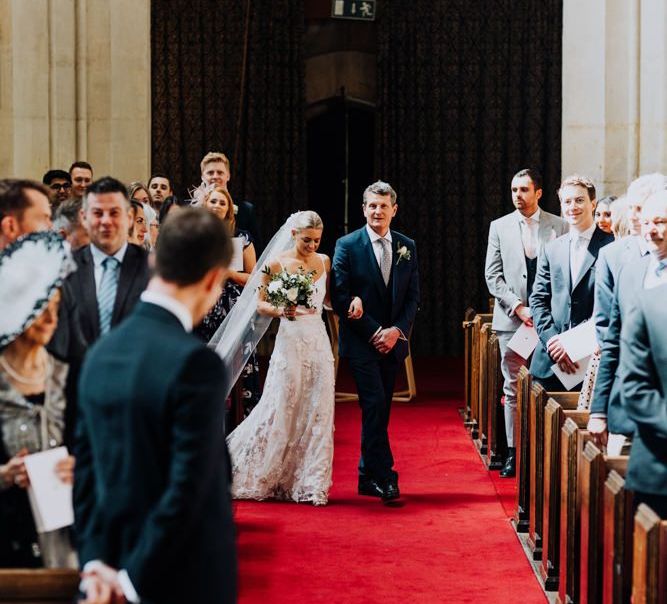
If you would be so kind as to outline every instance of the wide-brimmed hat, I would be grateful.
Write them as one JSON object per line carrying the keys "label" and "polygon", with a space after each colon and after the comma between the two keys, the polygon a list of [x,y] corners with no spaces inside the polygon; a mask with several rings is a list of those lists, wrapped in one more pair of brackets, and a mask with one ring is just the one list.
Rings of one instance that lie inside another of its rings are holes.
{"label": "wide-brimmed hat", "polygon": [[76,269],[69,247],[59,235],[52,231],[31,233],[20,238],[0,252],[0,349],[5,347],[26,330],[45,309],[56,289],[62,286],[64,279]]}

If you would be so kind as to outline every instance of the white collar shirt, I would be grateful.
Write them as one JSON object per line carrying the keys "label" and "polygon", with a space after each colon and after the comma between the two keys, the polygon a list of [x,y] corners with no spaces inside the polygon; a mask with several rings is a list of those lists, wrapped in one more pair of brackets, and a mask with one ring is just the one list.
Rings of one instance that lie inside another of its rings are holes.
{"label": "white collar shirt", "polygon": [[569,231],[570,247],[570,259],[571,283],[574,284],[579,275],[586,256],[587,250],[596,227],[595,222],[593,225],[586,230],[582,232],[577,231],[573,229]]}
{"label": "white collar shirt", "polygon": [[187,307],[174,298],[165,294],[158,292],[147,290],[141,294],[140,300],[143,302],[155,305],[173,314],[179,320],[186,332],[191,332],[193,328],[193,319],[191,314]]}
{"label": "white collar shirt", "polygon": [[538,236],[541,211],[539,207],[530,217],[524,217],[518,210],[514,211],[520,226],[524,253],[528,258],[532,259],[536,257],[538,252]]}
{"label": "white collar shirt", "polygon": [[[110,256],[91,243],[90,246],[90,250],[92,255],[94,266],[94,275],[96,290],[97,294],[102,280],[102,275],[104,271],[103,262]],[[117,258],[119,265],[122,265],[129,244],[126,241],[117,252],[110,257]]]}
{"label": "white collar shirt", "polygon": [[385,236],[383,238],[375,232],[370,226],[366,225],[366,229],[371,242],[374,254],[379,267],[381,267],[382,258],[383,250],[382,243],[379,241],[382,239],[388,240],[390,244],[389,248],[390,252],[393,258],[392,246],[391,248],[392,239],[391,230],[388,230]]}
{"label": "white collar shirt", "polygon": [[644,289],[651,289],[667,283],[667,258],[660,260],[653,254],[651,254],[644,281]]}

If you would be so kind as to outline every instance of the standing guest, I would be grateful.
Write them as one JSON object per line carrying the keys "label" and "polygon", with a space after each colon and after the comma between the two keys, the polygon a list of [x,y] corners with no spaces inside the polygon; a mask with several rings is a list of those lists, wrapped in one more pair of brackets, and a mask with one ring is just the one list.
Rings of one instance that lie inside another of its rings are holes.
{"label": "standing guest", "polygon": [[[220,152],[212,151],[205,155],[200,164],[202,182],[204,186],[209,188],[216,184],[228,189],[228,185],[231,178],[231,168],[229,160],[225,154]],[[238,205],[234,206],[237,224],[241,230],[249,232],[258,251],[262,249],[254,204],[248,201],[243,201]]]}
{"label": "standing guest", "polygon": [[[230,238],[223,223],[202,209],[188,208],[166,220],[156,254],[156,274],[130,318],[91,349],[82,372],[74,499],[80,561],[84,568],[84,588],[89,596],[104,590],[130,602],[222,604],[236,602],[236,557],[230,495],[229,459],[223,435],[226,370],[219,357],[189,333],[219,297],[231,254]],[[161,370],[147,373],[139,369],[147,358]]]}
{"label": "standing guest", "polygon": [[[631,309],[622,330],[620,357],[624,406],[630,419],[636,426],[630,454],[626,479],[626,487],[634,492],[634,506],[644,502],[655,511],[663,520],[667,520],[667,334],[665,328],[667,324],[667,256],[659,262],[660,270],[645,278],[664,283],[649,292],[645,291],[639,294],[637,306]],[[663,231],[662,237],[667,237],[665,222],[657,228]]]}
{"label": "standing guest", "polygon": [[130,227],[128,233],[128,242],[144,248],[145,238],[148,231],[144,209],[144,204],[132,198],[130,201],[131,206]]}
{"label": "standing guest", "polygon": [[72,196],[78,199],[82,199],[88,187],[91,183],[93,178],[93,171],[92,167],[88,162],[82,161],[75,161],[70,167],[69,172],[72,183]]}
{"label": "standing guest", "polygon": [[[24,456],[60,446],[63,442],[66,400],[64,389],[68,366],[48,353],[46,347],[56,327],[61,286],[65,277],[74,269],[74,264],[60,237],[53,232],[37,232],[23,236],[0,252],[0,389],[0,567],[76,567],[76,560],[66,528],[38,534],[26,490],[30,483],[24,462]],[[72,484],[74,459],[70,456],[57,464],[54,469],[62,481]]]}
{"label": "standing guest", "polygon": [[[596,335],[602,352],[590,410],[588,428],[597,444],[606,445],[610,429],[612,433],[631,437],[633,429],[621,405],[620,385],[617,381],[622,315],[633,297],[636,289],[641,289],[641,285],[631,282],[645,270],[641,267],[628,271],[625,279],[631,281],[621,290],[618,285],[622,268],[627,264],[635,266],[649,255],[649,246],[642,232],[641,212],[646,200],[667,187],[667,179],[663,174],[656,173],[642,176],[632,182],[628,189],[625,204],[630,232],[630,236],[614,242],[601,251],[596,275],[595,308]],[[615,439],[616,444],[622,444],[623,439]],[[639,270],[638,274],[632,275],[633,270]],[[615,324],[612,329],[612,317]]]}
{"label": "standing guest", "polygon": [[82,217],[82,205],[81,200],[73,199],[68,199],[59,206],[55,212],[53,223],[53,230],[59,233],[70,245],[72,250],[74,251],[90,243],[90,238],[83,224]]}
{"label": "standing guest", "polygon": [[595,210],[594,216],[596,225],[607,234],[612,234],[612,208],[617,198],[616,196],[606,196],[598,200]]}
{"label": "standing guest", "polygon": [[146,186],[142,183],[138,181],[134,181],[129,185],[128,190],[129,195],[131,200],[133,199],[145,204],[151,204],[152,200],[151,196]]}
{"label": "standing guest", "polygon": [[563,386],[550,367],[556,363],[564,373],[576,373],[578,366],[569,357],[559,337],[561,333],[591,318],[593,314],[595,278],[595,266],[600,249],[613,240],[613,236],[603,232],[594,224],[594,211],[596,203],[595,186],[589,178],[573,174],[562,181],[558,192],[562,214],[571,228],[568,233],[547,244],[538,260],[537,272],[532,293],[529,299],[534,325],[539,337],[539,341],[532,358],[530,369],[532,375],[547,391],[562,390]]}
{"label": "standing guest", "polygon": [[[250,234],[239,229],[236,224],[232,199],[227,189],[220,185],[214,185],[213,189],[208,192],[204,198],[203,206],[225,223],[230,236],[241,238],[243,249],[243,271],[228,270],[226,283],[220,296],[213,307],[193,332],[207,342],[209,342],[241,295],[251,273],[255,267],[256,261],[256,254]],[[241,381],[241,387],[243,402],[244,418],[248,416],[259,400],[259,366],[254,352],[243,371]]]}
{"label": "standing guest", "polygon": [[508,456],[504,466],[500,472],[500,477],[514,477],[516,472],[515,439],[517,376],[519,370],[528,361],[507,346],[509,341],[522,323],[532,328],[533,322],[528,302],[536,273],[538,252],[546,243],[567,232],[567,224],[556,216],[540,209],[539,202],[542,196],[542,184],[540,175],[534,170],[524,169],[515,174],[511,183],[512,201],[517,210],[491,223],[486,257],[485,276],[489,291],[495,298],[492,327],[498,336],[501,354],[501,368],[503,373],[505,402],[504,409]]}
{"label": "standing guest", "polygon": [[[340,356],[349,358],[359,397],[362,414],[361,457],[358,468],[358,493],[390,501],[399,497],[398,474],[393,468],[394,460],[389,442],[388,427],[396,373],[408,352],[407,340],[419,305],[419,278],[415,241],[389,228],[398,209],[396,191],[387,183],[378,181],[364,190],[362,209],[368,224],[337,241],[332,269],[331,286],[333,307],[340,320],[339,344]],[[363,302],[363,316],[353,318],[350,306],[356,295]]]}
{"label": "standing guest", "polygon": [[159,211],[160,207],[168,197],[173,196],[173,188],[169,177],[161,173],[155,173],[150,178],[148,187],[151,199],[151,203],[155,209]]}
{"label": "standing guest", "polygon": [[110,177],[104,177],[92,183],[83,200],[83,220],[92,242],[75,252],[74,257],[79,269],[68,280],[79,303],[80,326],[86,342],[90,345],[125,318],[132,311],[149,279],[147,253],[143,248],[128,242],[131,208],[126,187],[119,181]]}
{"label": "standing guest", "polygon": [[9,179],[2,179],[0,183],[0,250],[4,248],[24,234],[39,231],[51,230],[52,226],[51,218],[52,213],[47,190],[43,185],[31,180]]}
{"label": "standing guest", "polygon": [[57,169],[47,171],[43,177],[42,182],[49,190],[49,197],[53,211],[70,197],[72,186],[71,178],[69,173],[63,170]]}

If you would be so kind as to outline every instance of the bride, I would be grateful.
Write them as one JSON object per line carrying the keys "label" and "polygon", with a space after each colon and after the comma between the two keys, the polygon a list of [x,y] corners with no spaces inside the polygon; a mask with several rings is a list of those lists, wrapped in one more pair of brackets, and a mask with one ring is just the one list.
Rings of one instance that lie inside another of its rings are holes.
{"label": "bride", "polygon": [[[317,252],[321,240],[323,225],[319,216],[310,210],[294,214],[283,228],[290,233],[289,246],[267,260],[272,274],[284,269],[291,273],[299,271],[313,272],[314,287],[313,308],[294,307],[276,308],[265,300],[264,289],[260,287],[256,310],[260,317],[250,317],[248,323],[252,331],[258,332],[257,324],[263,317],[267,326],[272,318],[280,318],[280,324],[261,399],[251,413],[228,437],[227,441],[232,463],[232,494],[233,498],[262,500],[269,498],[326,505],[332,480],[334,403],[334,361],[329,340],[321,314],[328,290],[330,258]],[[248,347],[248,334],[240,337],[242,350],[255,346],[258,337],[255,332]],[[219,349],[226,336],[220,334],[216,350],[225,358]],[[259,271],[258,277],[264,285],[269,277]],[[244,359],[232,360],[231,366],[239,366]],[[276,245],[270,246],[268,253],[276,253]],[[258,268],[268,263],[259,259]]]}

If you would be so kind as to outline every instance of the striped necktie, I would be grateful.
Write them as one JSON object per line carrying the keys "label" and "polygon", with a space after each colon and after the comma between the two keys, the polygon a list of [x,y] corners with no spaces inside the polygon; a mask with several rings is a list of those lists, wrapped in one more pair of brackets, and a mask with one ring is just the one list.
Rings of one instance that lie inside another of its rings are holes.
{"label": "striped necktie", "polygon": [[117,289],[120,263],[115,257],[107,257],[102,263],[103,271],[98,293],[98,305],[100,325],[100,330],[102,335],[108,333],[111,327],[111,322]]}
{"label": "striped necktie", "polygon": [[392,257],[391,252],[391,244],[386,238],[381,238],[377,241],[381,242],[382,252],[380,267],[384,283],[387,286],[389,282],[391,270],[391,261]]}

